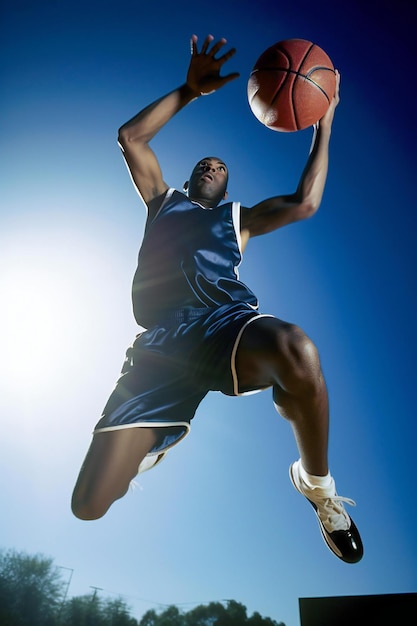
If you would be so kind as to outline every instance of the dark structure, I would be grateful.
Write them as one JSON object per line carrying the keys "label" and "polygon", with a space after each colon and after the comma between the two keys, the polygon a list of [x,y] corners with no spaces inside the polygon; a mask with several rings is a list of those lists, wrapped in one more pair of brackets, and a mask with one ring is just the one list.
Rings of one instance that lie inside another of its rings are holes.
{"label": "dark structure", "polygon": [[301,626],[414,626],[417,622],[417,593],[330,597],[312,598],[300,598],[299,603]]}

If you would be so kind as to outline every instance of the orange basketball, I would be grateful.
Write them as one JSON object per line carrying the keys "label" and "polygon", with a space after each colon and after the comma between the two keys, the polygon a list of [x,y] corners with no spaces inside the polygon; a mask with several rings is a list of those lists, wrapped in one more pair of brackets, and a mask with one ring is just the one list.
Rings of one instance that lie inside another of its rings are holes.
{"label": "orange basketball", "polygon": [[247,88],[249,104],[256,118],[267,127],[273,130],[287,132],[302,130],[316,123],[326,112],[335,93],[336,79],[334,66],[328,55],[318,45],[303,39],[288,39],[276,43],[267,49],[257,60],[250,75]]}

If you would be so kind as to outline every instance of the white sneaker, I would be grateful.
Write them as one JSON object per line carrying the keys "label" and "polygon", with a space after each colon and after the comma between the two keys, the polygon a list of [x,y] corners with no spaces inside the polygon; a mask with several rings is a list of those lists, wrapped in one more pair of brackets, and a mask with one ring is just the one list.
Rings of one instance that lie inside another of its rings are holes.
{"label": "white sneaker", "polygon": [[358,531],[353,521],[344,509],[343,502],[355,506],[355,502],[348,498],[342,497],[337,495],[333,477],[329,486],[325,488],[317,487],[311,487],[305,483],[301,477],[299,468],[302,461],[298,460],[290,466],[290,478],[296,490],[308,500],[315,510],[323,538],[330,550],[343,561],[350,563],[357,563],[363,557],[363,545]]}

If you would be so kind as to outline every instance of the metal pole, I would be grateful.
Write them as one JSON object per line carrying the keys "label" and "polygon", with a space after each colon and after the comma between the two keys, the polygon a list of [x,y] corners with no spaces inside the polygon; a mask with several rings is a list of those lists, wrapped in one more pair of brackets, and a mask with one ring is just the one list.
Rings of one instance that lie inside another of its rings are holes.
{"label": "metal pole", "polygon": [[72,578],[74,570],[74,569],[66,567],[60,566],[56,566],[60,569],[65,569],[69,571],[70,571],[70,573],[68,581],[66,585],[65,590],[64,596],[61,604],[58,616],[58,624],[61,620],[62,611],[66,601],[69,588]]}

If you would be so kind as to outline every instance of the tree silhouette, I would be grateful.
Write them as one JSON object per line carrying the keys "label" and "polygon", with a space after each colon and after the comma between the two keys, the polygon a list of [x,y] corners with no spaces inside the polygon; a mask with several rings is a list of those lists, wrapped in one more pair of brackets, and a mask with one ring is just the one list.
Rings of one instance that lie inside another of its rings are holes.
{"label": "tree silhouette", "polygon": [[62,602],[63,596],[63,585],[57,568],[53,566],[52,559],[45,558],[38,555],[31,556],[11,550],[5,552],[0,550],[0,623],[5,626],[23,626],[27,624],[31,626],[54,626],[57,612]]}
{"label": "tree silhouette", "polygon": [[259,613],[255,613],[250,617],[247,616],[247,610],[245,606],[233,600],[227,600],[225,605],[219,602],[212,602],[206,605],[200,605],[185,613],[181,613],[176,606],[170,606],[162,612],[158,614],[153,610],[147,611],[139,622],[139,626],[285,626],[282,622],[278,623],[270,618],[263,618]]}
{"label": "tree silhouette", "polygon": [[59,622],[60,626],[138,626],[137,620],[130,616],[128,608],[124,601],[119,598],[115,600],[102,600],[95,594],[71,598],[65,603],[65,607],[61,613]]}
{"label": "tree silhouette", "polygon": [[59,567],[53,565],[52,559],[39,555],[31,556],[11,550],[6,552],[0,549],[0,626],[286,626],[269,618],[264,618],[257,612],[248,618],[246,606],[234,600],[199,605],[187,612],[180,611],[177,606],[171,605],[158,613],[154,610],[147,611],[139,622],[130,615],[130,609],[120,597],[112,600],[102,598],[96,593],[66,599],[66,591],[68,586],[63,583]]}

